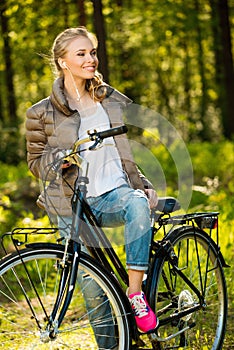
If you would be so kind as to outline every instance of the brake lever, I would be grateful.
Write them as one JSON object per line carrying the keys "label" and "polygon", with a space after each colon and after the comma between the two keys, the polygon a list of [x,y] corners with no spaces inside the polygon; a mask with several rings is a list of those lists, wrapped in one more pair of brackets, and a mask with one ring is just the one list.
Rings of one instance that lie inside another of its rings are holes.
{"label": "brake lever", "polygon": [[93,145],[89,147],[89,151],[90,149],[91,151],[95,149],[97,146],[97,145],[102,143],[103,141],[104,140],[98,137],[95,139],[95,141]]}

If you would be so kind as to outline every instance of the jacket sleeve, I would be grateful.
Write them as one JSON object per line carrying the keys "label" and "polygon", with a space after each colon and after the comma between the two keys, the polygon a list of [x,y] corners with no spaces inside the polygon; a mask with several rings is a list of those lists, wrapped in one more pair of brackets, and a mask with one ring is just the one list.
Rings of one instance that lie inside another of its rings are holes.
{"label": "jacket sleeve", "polygon": [[143,175],[141,171],[137,168],[138,173],[141,180],[145,189],[154,189],[154,187],[152,183],[144,176],[146,175]]}
{"label": "jacket sleeve", "polygon": [[55,179],[57,175],[53,167],[54,162],[60,151],[56,148],[50,148],[47,141],[47,136],[45,132],[44,125],[44,120],[43,116],[46,111],[44,102],[44,108],[38,103],[27,110],[25,128],[26,126],[26,137],[27,155],[27,159],[28,165],[30,170],[34,176],[43,180],[51,181]]}

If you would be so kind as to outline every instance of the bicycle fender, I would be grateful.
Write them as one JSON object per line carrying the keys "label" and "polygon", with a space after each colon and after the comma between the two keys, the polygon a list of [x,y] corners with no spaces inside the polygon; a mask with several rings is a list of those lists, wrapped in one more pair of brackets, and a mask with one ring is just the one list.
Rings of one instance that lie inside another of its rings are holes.
{"label": "bicycle fender", "polygon": [[[225,268],[229,267],[231,266],[227,264],[222,253],[219,245],[203,230],[196,227],[196,230],[202,233],[203,237],[204,235],[208,241],[210,241],[211,244],[216,253],[218,259],[220,260],[221,266]],[[182,232],[193,229],[193,227],[191,226],[183,226],[185,227],[181,227],[170,230],[166,236],[164,237],[163,241],[167,241],[168,239],[170,242],[170,237],[173,235],[177,234],[178,232]],[[168,250],[170,249],[169,247]]]}
{"label": "bicycle fender", "polygon": [[60,244],[53,243],[41,242],[37,242],[35,243],[27,243],[26,246],[28,248],[34,249],[46,247],[51,248],[58,248],[64,250],[64,245]]}
{"label": "bicycle fender", "polygon": [[[157,268],[154,267],[158,264],[160,264],[160,260],[164,258],[170,252],[171,248],[171,241],[173,240],[174,236],[178,236],[180,232],[192,231],[190,230],[194,228],[191,226],[181,226],[177,228],[172,228],[159,244],[159,248],[157,249],[152,261],[151,266],[148,273],[148,277],[145,286],[144,290],[148,301],[149,301],[151,307],[155,310],[155,301],[151,294],[151,290],[156,290],[157,287],[158,277],[156,273]],[[218,260],[222,267],[230,267],[226,262],[220,250],[220,248],[214,240],[203,230],[196,227],[196,231],[201,233],[207,240],[210,244],[215,253]]]}

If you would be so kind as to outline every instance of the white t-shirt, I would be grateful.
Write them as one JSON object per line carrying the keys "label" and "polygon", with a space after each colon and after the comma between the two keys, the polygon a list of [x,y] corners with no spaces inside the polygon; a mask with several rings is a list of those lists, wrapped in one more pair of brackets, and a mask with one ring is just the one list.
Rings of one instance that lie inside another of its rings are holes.
{"label": "white t-shirt", "polygon": [[[93,144],[93,141],[83,144],[80,150],[84,150],[81,154],[89,163],[88,174],[89,182],[87,186],[88,194],[87,192],[87,197],[96,197],[122,185],[127,183],[117,148],[113,137],[110,137],[103,140],[101,147],[91,151],[87,149]],[[81,124],[79,130],[79,139],[87,138],[87,131],[102,131],[110,128],[109,118],[107,114],[100,103],[96,103],[96,110],[92,115],[82,116],[81,114]]]}

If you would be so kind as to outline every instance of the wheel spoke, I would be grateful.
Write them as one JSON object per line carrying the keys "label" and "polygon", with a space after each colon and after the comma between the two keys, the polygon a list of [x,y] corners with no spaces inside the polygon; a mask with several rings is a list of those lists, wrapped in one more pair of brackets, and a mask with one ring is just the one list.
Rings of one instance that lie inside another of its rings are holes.
{"label": "wheel spoke", "polygon": [[61,326],[57,331],[55,326],[55,338],[52,340],[47,329],[48,319],[43,310],[44,308],[49,316],[56,299],[60,273],[59,262],[63,257],[63,247],[51,249],[41,248],[36,251],[32,249],[25,249],[20,257],[14,254],[1,260],[0,265],[0,348],[12,350],[27,349],[73,349],[109,349],[120,344],[118,349],[123,350],[129,349],[131,340],[128,319],[124,304],[121,299],[118,287],[115,282],[89,258],[81,256],[77,283],[72,300]]}
{"label": "wheel spoke", "polygon": [[[156,334],[156,339],[160,340],[161,349],[184,348],[189,348],[197,350],[206,348],[208,350],[219,350],[223,341],[227,315],[227,303],[226,286],[222,267],[217,257],[217,253],[212,245],[208,236],[202,231],[198,229],[194,235],[194,229],[175,231],[171,236],[171,243],[178,260],[178,267],[189,280],[201,293],[204,300],[199,298],[191,287],[175,272],[170,264],[165,257],[160,258],[155,266],[156,271],[154,276],[158,276],[158,284],[157,291],[155,295],[155,304],[157,308],[161,324]],[[188,312],[181,318],[175,317],[180,312]],[[185,327],[189,328],[175,337],[175,334]],[[197,305],[196,312],[188,313],[190,309],[195,309]]]}

